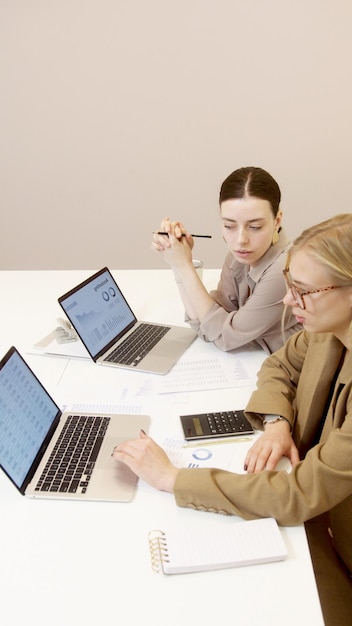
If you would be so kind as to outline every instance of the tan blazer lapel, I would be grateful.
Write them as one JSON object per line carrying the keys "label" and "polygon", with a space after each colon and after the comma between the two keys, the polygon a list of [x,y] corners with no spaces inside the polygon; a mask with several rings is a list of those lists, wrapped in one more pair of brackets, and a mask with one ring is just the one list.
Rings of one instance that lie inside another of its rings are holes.
{"label": "tan blazer lapel", "polygon": [[329,398],[330,388],[340,361],[343,350],[343,346],[335,337],[331,336],[331,342],[315,342],[309,351],[305,360],[300,377],[303,384],[298,384],[297,393],[297,414],[299,418],[294,430],[294,438],[299,450],[302,459],[310,447],[314,444],[314,440],[322,418],[324,416],[326,404]]}

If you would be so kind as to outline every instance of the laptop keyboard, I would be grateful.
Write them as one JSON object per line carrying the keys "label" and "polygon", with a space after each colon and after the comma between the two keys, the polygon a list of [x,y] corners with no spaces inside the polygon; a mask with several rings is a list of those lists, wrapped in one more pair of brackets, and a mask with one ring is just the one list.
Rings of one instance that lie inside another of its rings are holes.
{"label": "laptop keyboard", "polygon": [[164,326],[160,326],[153,324],[142,323],[136,330],[104,359],[106,361],[135,367],[150,351],[170,329],[170,327]]}
{"label": "laptop keyboard", "polygon": [[104,438],[110,419],[109,417],[95,416],[69,416],[37,484],[35,490],[49,492],[86,493],[98,454]]}

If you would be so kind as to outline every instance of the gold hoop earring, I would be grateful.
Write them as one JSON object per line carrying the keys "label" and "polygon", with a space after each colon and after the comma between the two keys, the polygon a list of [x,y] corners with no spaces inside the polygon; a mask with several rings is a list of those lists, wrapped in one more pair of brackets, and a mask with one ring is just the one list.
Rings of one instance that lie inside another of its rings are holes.
{"label": "gold hoop earring", "polygon": [[274,230],[272,238],[272,245],[276,245],[278,243],[279,239],[279,235],[278,230]]}

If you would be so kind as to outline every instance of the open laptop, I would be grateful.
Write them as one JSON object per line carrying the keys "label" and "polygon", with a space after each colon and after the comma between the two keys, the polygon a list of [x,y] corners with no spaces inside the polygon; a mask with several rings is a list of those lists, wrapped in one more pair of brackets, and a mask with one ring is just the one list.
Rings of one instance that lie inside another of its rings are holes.
{"label": "open laptop", "polygon": [[150,422],[150,417],[139,415],[62,413],[54,401],[15,347],[11,347],[0,362],[0,466],[23,495],[39,498],[97,500],[121,502],[129,502],[133,497],[138,479],[129,468],[111,457],[114,446],[126,439],[138,437],[141,429],[147,432]]}
{"label": "open laptop", "polygon": [[107,267],[105,267],[59,298],[58,301],[95,363],[160,374],[166,374],[197,336],[193,330],[187,327],[175,326],[138,321]]}

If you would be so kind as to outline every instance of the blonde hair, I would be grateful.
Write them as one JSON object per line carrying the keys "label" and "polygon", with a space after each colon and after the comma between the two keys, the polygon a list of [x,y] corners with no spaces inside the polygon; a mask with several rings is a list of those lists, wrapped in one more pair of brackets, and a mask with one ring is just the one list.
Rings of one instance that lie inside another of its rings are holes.
{"label": "blonde hair", "polygon": [[297,237],[288,251],[287,262],[287,267],[289,266],[290,260],[297,251],[304,250],[321,265],[325,266],[328,270],[333,284],[341,286],[352,285],[352,213],[347,214],[340,214],[307,229],[303,231],[301,235]]}
{"label": "blonde hair", "polygon": [[[295,239],[288,252],[287,257],[286,267],[289,267],[290,261],[296,252],[304,250],[319,263],[328,269],[331,279],[331,284],[338,286],[352,286],[352,213],[348,214],[340,214],[311,227],[303,231],[302,234]],[[352,321],[351,320],[348,336],[352,343]],[[286,305],[283,314],[282,325],[287,311]]]}

